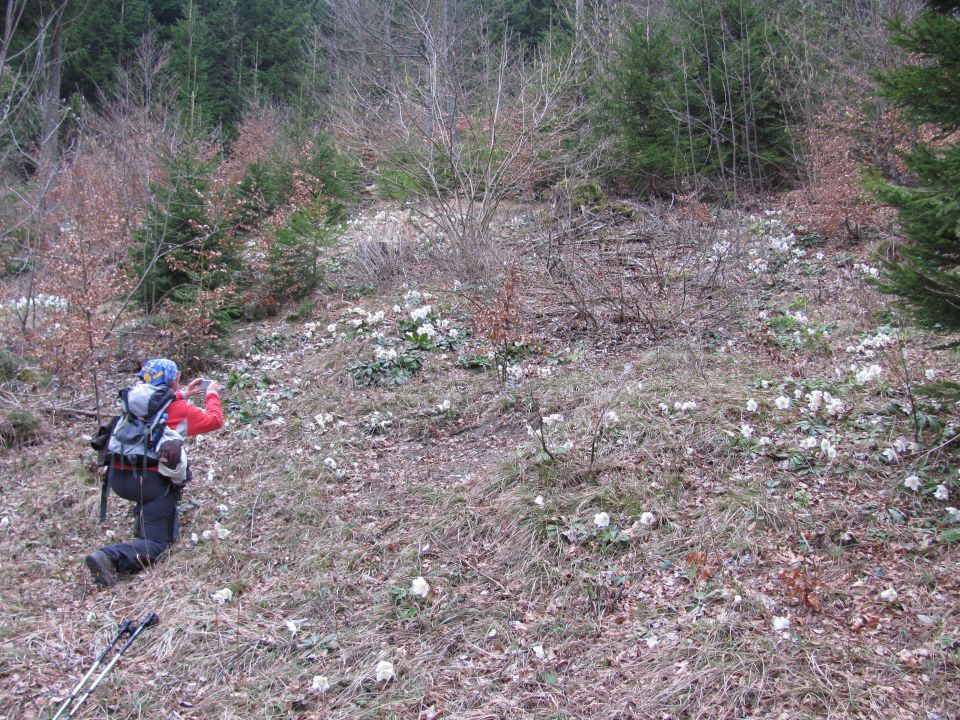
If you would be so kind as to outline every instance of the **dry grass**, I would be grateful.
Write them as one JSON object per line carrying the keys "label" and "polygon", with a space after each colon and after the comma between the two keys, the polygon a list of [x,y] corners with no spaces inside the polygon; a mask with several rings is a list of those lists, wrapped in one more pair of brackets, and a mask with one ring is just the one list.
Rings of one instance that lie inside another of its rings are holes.
{"label": "dry grass", "polygon": [[[79,561],[105,536],[95,521],[99,489],[78,458],[85,426],[60,420],[46,428],[44,443],[1,455],[7,525],[0,529],[0,715],[47,718],[46,708],[72,684],[121,620],[156,610],[162,618],[123,659],[82,717],[247,718],[897,718],[957,716],[957,546],[930,543],[945,526],[944,503],[902,491],[901,479],[919,466],[917,452],[885,465],[878,454],[899,436],[912,437],[911,419],[884,409],[905,396],[889,348],[879,355],[888,385],[854,386],[833,376],[852,362],[844,347],[881,323],[882,304],[830,247],[823,258],[786,267],[777,277],[727,276],[750,313],[650,342],[641,323],[615,343],[599,327],[577,335],[569,329],[577,311],[537,279],[540,265],[530,254],[524,304],[529,333],[543,348],[521,360],[529,371],[521,382],[500,386],[492,371],[469,371],[454,361],[483,345],[476,337],[458,351],[423,353],[425,366],[404,385],[355,388],[345,369],[371,357],[375,332],[344,331],[351,305],[388,312],[381,331],[393,335],[403,288],[349,303],[326,299],[310,338],[300,323],[251,328],[251,338],[283,334],[284,344],[232,362],[255,382],[226,392],[235,423],[193,449],[197,469],[183,520],[185,539],[219,522],[232,533],[225,541],[178,545],[166,562],[105,592],[95,592]],[[850,408],[842,419],[820,417],[843,454],[833,464],[815,456],[803,474],[737,438],[745,421],[783,450],[796,449],[805,412],[773,407],[786,375],[835,388]],[[791,331],[768,334],[759,313],[801,309],[815,326],[830,326],[830,336],[790,346]],[[906,333],[902,352],[915,375],[930,365],[953,377],[957,367],[952,356],[927,352],[927,337]],[[535,409],[565,416],[546,436],[552,461],[526,433]],[[928,477],[956,476],[957,457],[948,445],[922,471]],[[265,408],[278,406],[255,426],[256,440],[239,436],[241,409]],[[621,542],[602,538],[592,519],[602,510],[627,537]],[[433,274],[428,279],[450,318],[464,310]],[[113,500],[108,527],[123,536],[129,526],[123,502]],[[431,596],[417,601],[404,592],[417,575],[430,581]],[[814,601],[805,603],[783,576],[796,568]],[[394,663],[396,679],[378,684],[373,670],[382,658]],[[325,695],[310,690],[313,675],[327,675],[332,687]],[[226,586],[235,599],[219,607],[208,596]],[[371,413],[391,414],[391,425],[371,431]],[[877,598],[887,586],[899,590],[896,604]],[[696,401],[695,411],[673,411],[673,403]],[[751,396],[762,403],[757,414],[743,409]],[[788,631],[772,629],[777,617],[790,618]],[[328,413],[334,420],[319,427],[314,416]],[[342,477],[323,463],[334,457]],[[323,330],[336,320],[336,338]],[[602,426],[609,409],[619,418]]]}

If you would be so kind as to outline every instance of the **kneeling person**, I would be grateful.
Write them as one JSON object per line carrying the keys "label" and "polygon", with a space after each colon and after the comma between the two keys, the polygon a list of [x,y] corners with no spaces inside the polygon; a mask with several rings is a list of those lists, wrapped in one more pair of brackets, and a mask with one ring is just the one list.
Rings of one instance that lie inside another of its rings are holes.
{"label": "kneeling person", "polygon": [[136,572],[150,565],[179,537],[178,503],[183,484],[172,482],[168,476],[183,475],[187,470],[182,464],[186,461],[177,437],[198,435],[218,429],[224,424],[217,382],[211,382],[205,389],[205,408],[201,409],[188,402],[189,398],[204,391],[201,378],[193,380],[183,391],[179,387],[180,376],[176,363],[165,359],[155,359],[147,362],[138,375],[139,382],[122,394],[128,411],[141,418],[159,417],[159,428],[166,435],[160,447],[159,458],[135,462],[117,450],[122,448],[116,437],[121,434],[116,428],[111,429],[110,446],[114,451],[108,455],[106,484],[120,497],[133,502],[135,540],[105,546],[86,557],[86,564],[98,586],[109,586],[115,582],[117,573]]}

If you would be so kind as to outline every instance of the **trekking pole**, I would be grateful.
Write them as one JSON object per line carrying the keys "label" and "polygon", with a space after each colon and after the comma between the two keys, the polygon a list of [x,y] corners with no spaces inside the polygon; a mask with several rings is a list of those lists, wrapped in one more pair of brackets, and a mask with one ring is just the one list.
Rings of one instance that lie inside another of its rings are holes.
{"label": "trekking pole", "polygon": [[114,655],[109,662],[92,683],[77,700],[74,705],[67,714],[65,718],[72,718],[77,711],[96,689],[119,659],[136,639],[144,629],[160,621],[155,612],[150,612],[142,621],[133,628],[127,641]]}
{"label": "trekking pole", "polygon": [[58,710],[51,720],[57,720],[66,709],[73,701],[82,688],[97,669],[102,663],[104,659],[125,634],[129,633],[134,621],[126,620],[119,628],[116,634],[107,647],[96,659],[94,663],[74,688],[60,706]]}

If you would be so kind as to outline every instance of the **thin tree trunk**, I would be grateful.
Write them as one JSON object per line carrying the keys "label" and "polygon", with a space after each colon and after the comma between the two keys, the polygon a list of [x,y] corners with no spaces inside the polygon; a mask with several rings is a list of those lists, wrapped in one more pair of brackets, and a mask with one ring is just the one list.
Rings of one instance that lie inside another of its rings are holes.
{"label": "thin tree trunk", "polygon": [[47,53],[47,73],[45,86],[41,99],[42,131],[40,141],[40,160],[43,167],[50,167],[57,155],[58,131],[61,115],[61,102],[60,97],[63,54],[64,49],[62,23],[62,8],[58,8],[53,11],[59,16],[52,21],[52,34]]}

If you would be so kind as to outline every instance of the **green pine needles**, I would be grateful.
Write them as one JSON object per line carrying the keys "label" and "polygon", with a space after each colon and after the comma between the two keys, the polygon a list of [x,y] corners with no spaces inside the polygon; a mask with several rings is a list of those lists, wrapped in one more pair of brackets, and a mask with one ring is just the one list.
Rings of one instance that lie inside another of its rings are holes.
{"label": "green pine needles", "polygon": [[960,129],[960,2],[935,2],[911,24],[893,23],[893,42],[918,60],[880,76],[882,94],[902,108],[904,115],[915,123],[936,128],[935,139],[902,155],[908,173],[903,184],[883,182],[876,175],[868,183],[881,201],[897,208],[903,232],[908,241],[897,247],[897,254],[885,263],[887,280],[881,283],[882,290],[901,296],[904,306],[920,324],[949,331],[960,330],[960,164],[960,143],[947,141]]}
{"label": "green pine needles", "polygon": [[598,120],[604,131],[618,139],[614,153],[629,185],[642,192],[664,194],[687,188],[712,189],[722,198],[741,189],[755,190],[781,186],[795,176],[796,162],[791,129],[796,121],[787,97],[791,89],[788,73],[781,71],[783,53],[777,50],[790,42],[762,5],[754,0],[723,0],[714,4],[693,0],[674,0],[670,12],[633,27],[619,53],[613,61]]}

